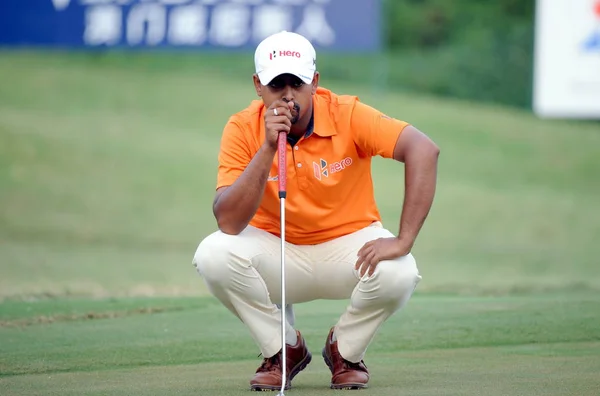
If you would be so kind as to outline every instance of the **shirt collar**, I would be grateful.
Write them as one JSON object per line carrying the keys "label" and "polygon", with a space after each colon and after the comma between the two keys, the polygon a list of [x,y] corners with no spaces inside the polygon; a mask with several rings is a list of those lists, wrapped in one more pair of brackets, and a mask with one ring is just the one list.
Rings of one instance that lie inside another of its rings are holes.
{"label": "shirt collar", "polygon": [[[303,137],[302,138],[305,139],[309,137],[313,132],[314,128],[314,110],[312,114],[311,113],[311,118],[307,127],[307,129]],[[292,145],[294,145],[298,143],[298,142],[301,138],[296,138],[288,134],[287,139],[288,143]]]}
{"label": "shirt collar", "polygon": [[318,94],[313,96],[313,113],[312,128],[311,135],[313,131],[317,135],[323,137],[329,137],[337,134],[337,131],[333,123],[329,110],[331,103],[326,100],[328,99]]}
{"label": "shirt collar", "polygon": [[311,118],[307,127],[307,130],[304,136],[304,138],[308,138],[314,131],[314,107],[311,116]]}

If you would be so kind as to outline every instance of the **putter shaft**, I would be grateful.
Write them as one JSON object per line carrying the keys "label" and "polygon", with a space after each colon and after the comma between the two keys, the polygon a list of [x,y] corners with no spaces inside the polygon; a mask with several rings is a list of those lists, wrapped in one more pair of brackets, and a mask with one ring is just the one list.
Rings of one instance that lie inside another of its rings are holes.
{"label": "putter shaft", "polygon": [[281,315],[281,333],[282,355],[282,380],[281,389],[279,395],[284,396],[284,392],[287,381],[287,369],[286,332],[286,308],[285,275],[285,210],[286,188],[286,165],[287,135],[285,132],[280,132],[278,136],[278,177],[279,187],[280,209],[280,224],[281,256],[281,305],[280,309]]}

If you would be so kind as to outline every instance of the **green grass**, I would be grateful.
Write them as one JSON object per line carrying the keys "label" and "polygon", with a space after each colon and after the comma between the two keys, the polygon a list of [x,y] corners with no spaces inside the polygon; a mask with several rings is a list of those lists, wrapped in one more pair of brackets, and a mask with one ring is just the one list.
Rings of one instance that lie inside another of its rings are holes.
{"label": "green grass", "polygon": [[[112,301],[4,302],[4,310],[17,310],[21,314],[7,318],[0,328],[0,391],[4,394],[33,394],[64,389],[67,394],[158,394],[162,389],[169,394],[197,394],[234,395],[247,393],[249,379],[259,363],[258,352],[241,323],[210,297],[189,299],[148,299],[116,303]],[[405,309],[387,322],[369,349],[366,360],[373,376],[372,389],[378,394],[435,394],[446,387],[448,394],[502,394],[510,390],[514,394],[570,394],[589,395],[600,386],[597,371],[600,367],[600,319],[597,314],[598,296],[590,294],[569,293],[563,294],[511,297],[472,297],[417,295]],[[309,303],[296,306],[299,325],[315,358],[307,370],[294,381],[295,394],[329,395],[327,369],[319,355],[328,329],[345,308],[343,301]],[[93,315],[64,316],[49,324],[36,321],[39,312],[93,313]],[[145,314],[131,309],[136,305],[147,310]],[[113,313],[111,318],[101,317],[100,313]]]}
{"label": "green grass", "polygon": [[[0,294],[5,297],[36,295],[185,295],[202,292],[190,260],[199,241],[216,228],[210,209],[216,177],[216,159],[221,130],[229,115],[255,98],[249,77],[231,76],[224,60],[222,71],[211,61],[175,55],[97,58],[93,56],[25,53],[5,53],[0,56],[0,254],[4,274],[0,279]],[[342,93],[358,94],[362,100],[415,125],[433,137],[441,148],[439,185],[433,209],[414,250],[424,277],[424,292],[495,293],[600,288],[599,243],[600,213],[597,209],[600,132],[598,124],[539,120],[527,113],[479,104],[389,93],[377,93],[362,85],[331,83],[325,74],[321,83]],[[376,194],[386,226],[396,231],[402,201],[402,166],[377,158],[374,167]]]}
{"label": "green grass", "polygon": [[[98,56],[25,52],[2,52],[0,64],[0,394],[132,394],[196,394],[229,395],[246,394],[248,382],[259,361],[258,352],[242,325],[209,295],[190,262],[198,242],[217,228],[210,209],[216,178],[216,161],[221,130],[228,116],[255,98],[249,76],[235,73],[252,68],[235,57],[171,54]],[[527,112],[479,104],[379,90],[354,78],[344,82],[324,74],[321,83],[341,93],[357,94],[365,102],[416,125],[434,139],[442,149],[435,205],[413,251],[424,279],[407,308],[388,322],[368,351],[367,362],[373,374],[371,393],[381,395],[508,395],[598,395],[600,387],[600,323],[598,315],[600,280],[600,211],[598,207],[600,163],[600,126],[593,123],[539,120]],[[297,306],[299,326],[316,358],[298,378],[290,394],[327,395],[328,373],[318,354],[327,331],[342,311],[346,302],[317,302]],[[375,192],[386,226],[396,231],[403,194],[402,165],[378,158],[374,163]],[[351,77],[365,60],[340,62]]]}

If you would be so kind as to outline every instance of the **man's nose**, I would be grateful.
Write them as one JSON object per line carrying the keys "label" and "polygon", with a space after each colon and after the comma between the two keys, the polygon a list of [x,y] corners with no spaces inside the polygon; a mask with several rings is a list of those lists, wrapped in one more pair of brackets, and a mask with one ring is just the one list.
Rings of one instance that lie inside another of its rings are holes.
{"label": "man's nose", "polygon": [[282,99],[287,102],[293,102],[294,100],[294,91],[292,87],[290,85],[286,85],[282,93]]}

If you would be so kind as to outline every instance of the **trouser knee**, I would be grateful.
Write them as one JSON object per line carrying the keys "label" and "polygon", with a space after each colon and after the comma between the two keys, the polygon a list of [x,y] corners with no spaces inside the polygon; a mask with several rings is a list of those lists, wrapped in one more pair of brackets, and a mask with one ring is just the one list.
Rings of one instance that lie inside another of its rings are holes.
{"label": "trouser knee", "polygon": [[231,280],[230,267],[231,248],[234,243],[235,236],[224,234],[218,230],[201,241],[193,257],[193,264],[196,268],[198,272],[205,280],[208,284],[226,284]]}
{"label": "trouser knee", "polygon": [[387,303],[403,303],[412,293],[421,279],[417,266],[413,256],[410,254],[397,260],[387,261],[381,262],[378,267],[379,274],[380,301]]}

